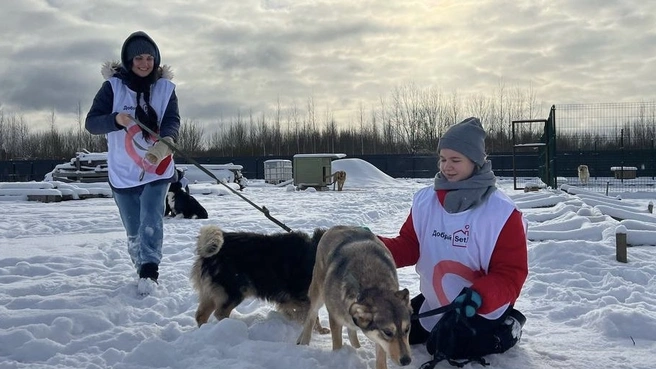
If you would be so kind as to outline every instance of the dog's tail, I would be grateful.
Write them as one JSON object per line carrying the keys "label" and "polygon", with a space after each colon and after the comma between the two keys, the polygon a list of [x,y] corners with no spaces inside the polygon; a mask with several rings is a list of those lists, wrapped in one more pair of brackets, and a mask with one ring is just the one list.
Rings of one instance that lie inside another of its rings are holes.
{"label": "dog's tail", "polygon": [[315,248],[317,246],[324,233],[328,230],[324,228],[316,228],[313,233],[312,238],[312,244]]}
{"label": "dog's tail", "polygon": [[207,258],[213,256],[219,252],[224,242],[224,238],[222,230],[218,226],[212,225],[207,225],[200,228],[199,236],[197,242],[197,246],[196,251],[199,256],[203,258]]}

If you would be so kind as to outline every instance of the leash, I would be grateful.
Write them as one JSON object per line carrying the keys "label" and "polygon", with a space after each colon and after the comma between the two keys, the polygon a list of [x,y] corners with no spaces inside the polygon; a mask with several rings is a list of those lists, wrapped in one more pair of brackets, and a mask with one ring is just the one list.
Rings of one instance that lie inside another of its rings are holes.
{"label": "leash", "polygon": [[412,320],[415,320],[426,317],[444,313],[454,310],[458,308],[462,308],[464,304],[464,301],[470,300],[473,293],[471,288],[466,288],[462,290],[465,290],[465,300],[458,302],[455,300],[448,304],[432,310],[430,310],[420,314],[412,314],[411,317]]}
{"label": "leash", "polygon": [[270,220],[288,232],[292,232],[291,228],[290,228],[272,216],[266,206],[260,207],[225,183],[217,178],[214,174],[192,158],[191,158],[174,145],[162,139],[160,135],[149,128],[142,123],[135,117],[130,116],[131,120],[151,135],[168,146],[172,151],[178,154],[192,164],[209,176],[215,180],[217,184],[221,184],[235,194],[261,212]]}
{"label": "leash", "polygon": [[452,303],[442,306],[438,308],[427,311],[423,313],[418,313],[420,314],[413,313],[411,316],[411,320],[417,320],[421,318],[432,316],[445,313],[450,311],[453,310],[460,305],[453,302]]}
{"label": "leash", "polygon": [[[417,320],[421,318],[427,317],[449,312],[463,307],[464,303],[454,301],[449,304],[445,305],[441,307],[418,314],[413,313],[411,316],[411,320]],[[463,323],[463,324],[475,334],[476,331],[470,324],[466,316],[461,315],[463,314],[458,314],[457,319]],[[472,290],[468,288],[466,292],[466,297],[471,298]]]}

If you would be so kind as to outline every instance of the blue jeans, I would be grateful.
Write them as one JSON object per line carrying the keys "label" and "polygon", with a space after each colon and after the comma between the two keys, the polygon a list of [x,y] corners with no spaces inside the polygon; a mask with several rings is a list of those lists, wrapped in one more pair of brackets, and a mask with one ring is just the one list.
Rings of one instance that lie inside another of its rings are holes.
{"label": "blue jeans", "polygon": [[126,231],[128,242],[128,251],[132,261],[138,272],[143,264],[152,263],[159,265],[162,256],[163,234],[163,220],[165,205],[165,197],[168,189],[169,183],[165,181],[156,181],[137,187],[126,189],[113,189],[113,197],[118,207],[122,222]]}

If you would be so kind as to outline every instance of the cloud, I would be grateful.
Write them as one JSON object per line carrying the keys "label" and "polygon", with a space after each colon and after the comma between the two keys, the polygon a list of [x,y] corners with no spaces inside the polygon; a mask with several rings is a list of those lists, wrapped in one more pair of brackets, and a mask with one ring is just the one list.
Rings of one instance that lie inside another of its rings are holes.
{"label": "cloud", "polygon": [[209,123],[252,112],[270,114],[276,106],[304,108],[310,98],[320,112],[335,114],[342,123],[356,115],[360,105],[375,106],[396,87],[414,83],[451,93],[492,95],[501,82],[534,90],[539,100],[548,103],[642,101],[655,99],[651,80],[656,71],[654,60],[656,53],[656,3],[634,0],[617,1],[603,6],[591,1],[542,1],[536,2],[451,0],[357,1],[335,0],[253,0],[210,2],[146,1],[138,5],[131,1],[26,0],[4,4],[0,19],[0,82],[0,103],[5,111],[25,114],[34,127],[45,126],[43,116],[54,109],[61,115],[73,114],[80,100],[87,110],[102,81],[98,70],[104,61],[118,59],[122,43],[131,32],[142,29],[153,37],[162,51],[162,62],[173,67],[183,117]]}

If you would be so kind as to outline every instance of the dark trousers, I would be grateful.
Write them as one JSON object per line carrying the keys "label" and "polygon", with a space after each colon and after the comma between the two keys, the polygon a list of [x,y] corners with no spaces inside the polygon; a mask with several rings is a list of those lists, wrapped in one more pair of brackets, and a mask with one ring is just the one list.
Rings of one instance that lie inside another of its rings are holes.
{"label": "dark trousers", "polygon": [[[409,343],[412,345],[417,344],[421,344],[425,343],[428,339],[430,332],[426,331],[417,319],[411,322],[411,327],[409,337]],[[425,300],[423,294],[420,294],[411,299],[411,306],[415,314],[419,313],[420,308]]]}
{"label": "dark trousers", "polygon": [[[476,315],[469,320],[471,327],[481,331],[489,331],[495,327],[503,323],[507,315],[512,310],[512,306],[499,318],[495,320],[489,320],[477,315]],[[430,332],[425,329],[418,320],[413,320],[411,323],[411,327],[409,337],[409,342],[411,345],[416,344],[424,344],[428,339]],[[422,293],[411,299],[411,306],[413,310],[413,313],[418,313],[425,299]]]}

